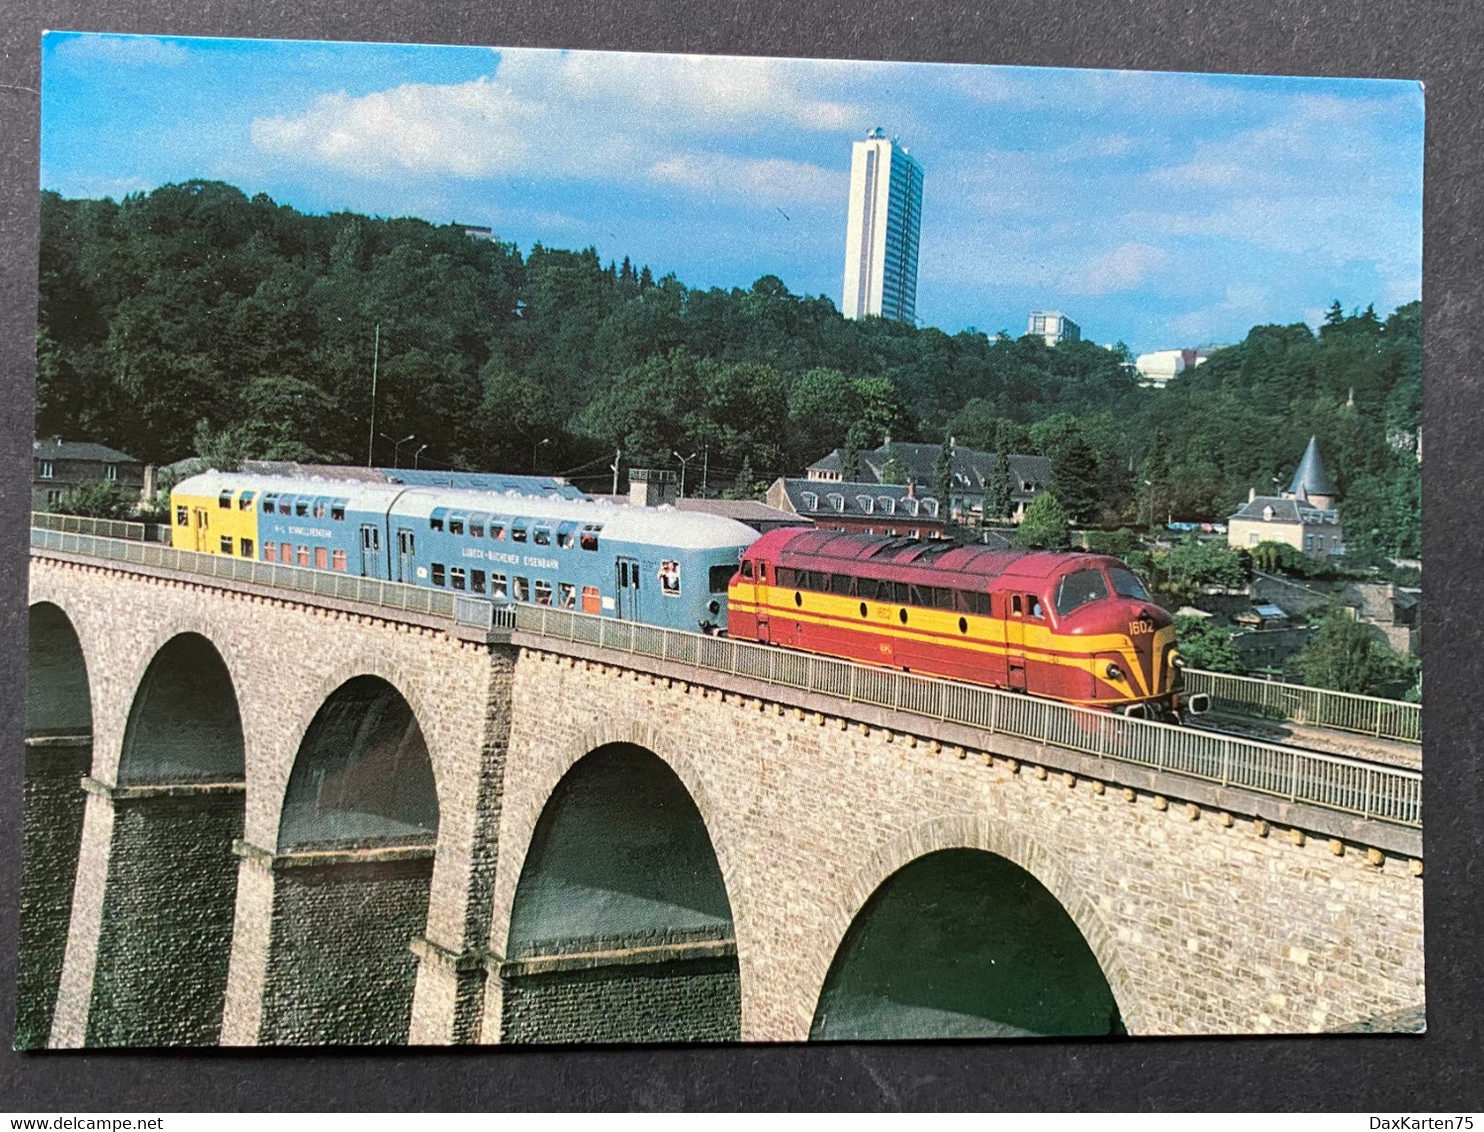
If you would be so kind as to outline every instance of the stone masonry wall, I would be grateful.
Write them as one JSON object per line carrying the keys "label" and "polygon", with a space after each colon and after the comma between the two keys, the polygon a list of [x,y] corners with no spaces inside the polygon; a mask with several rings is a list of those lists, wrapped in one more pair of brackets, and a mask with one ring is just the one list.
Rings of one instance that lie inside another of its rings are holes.
{"label": "stone masonry wall", "polygon": [[262,1010],[261,1044],[404,1044],[408,1039],[417,964],[409,945],[426,925],[432,860],[425,858],[401,862],[281,868],[276,873],[273,933]]}
{"label": "stone masonry wall", "polygon": [[851,921],[873,891],[894,871],[926,852],[963,846],[998,853],[1031,872],[1065,907],[1094,951],[1132,1034],[1202,1034],[1317,1031],[1416,1007],[1423,999],[1421,880],[1393,855],[1372,864],[1360,847],[1302,837],[1247,819],[964,751],[940,748],[904,735],[587,662],[532,651],[517,663],[492,948],[503,950],[514,889],[536,819],[562,774],[586,752],[606,742],[636,742],[666,759],[694,797],[715,847],[733,910],[740,967],[743,1040],[805,1040],[829,965]]}
{"label": "stone masonry wall", "polygon": [[502,1040],[507,1043],[736,1041],[740,1038],[741,1006],[736,958],[714,958],[642,965],[602,966],[504,978]]}
{"label": "stone masonry wall", "polygon": [[242,826],[242,795],[236,794],[116,800],[110,868],[88,1022],[88,1046],[215,1045],[219,1037],[231,942],[237,862],[230,849]]}
{"label": "stone masonry wall", "polygon": [[14,1045],[22,1050],[44,1047],[49,1036],[65,948],[82,827],[85,797],[80,785],[91,758],[90,743],[68,746],[26,746],[23,825],[24,853],[21,895],[18,1005]]}
{"label": "stone masonry wall", "polygon": [[[406,619],[394,621],[345,608],[328,608],[279,597],[47,558],[31,559],[31,601],[55,601],[75,626],[90,676],[94,741],[91,775],[106,787],[116,785],[123,735],[140,681],[158,650],[179,633],[198,632],[213,644],[226,666],[238,703],[245,741],[246,783],[242,840],[272,855],[277,846],[279,811],[300,744],[316,711],[339,686],[359,675],[384,678],[409,702],[426,740],[438,795],[439,835],[423,922],[414,932],[444,952],[459,957],[483,945],[489,917],[507,721],[504,707],[514,652]],[[99,825],[99,836],[85,836],[51,1045],[77,1048],[87,1041],[93,979],[104,929],[109,845],[106,807],[89,807],[87,820]],[[257,1041],[274,915],[273,885],[238,888],[222,1039],[237,1045]],[[422,1042],[450,1042],[480,1010],[459,998],[483,993],[478,981],[441,980],[434,971],[417,997],[415,1033]]]}

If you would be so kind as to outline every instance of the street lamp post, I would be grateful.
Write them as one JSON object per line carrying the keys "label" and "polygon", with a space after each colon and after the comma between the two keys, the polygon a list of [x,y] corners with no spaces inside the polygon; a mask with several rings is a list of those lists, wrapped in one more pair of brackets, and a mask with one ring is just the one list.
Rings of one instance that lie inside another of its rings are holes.
{"label": "street lamp post", "polygon": [[415,439],[415,434],[411,434],[398,440],[396,440],[384,433],[377,433],[384,439],[388,440],[394,444],[394,468],[399,467],[399,452],[401,445]]}
{"label": "street lamp post", "polygon": [[683,457],[676,451],[672,450],[672,455],[680,462],[681,470],[679,498],[685,498],[685,481],[686,465],[689,460],[694,459],[697,453],[693,452],[688,457]]}
{"label": "street lamp post", "polygon": [[414,470],[418,469],[418,462],[421,455],[430,445],[429,443],[424,443],[415,451],[414,458]]}
{"label": "street lamp post", "polygon": [[545,438],[533,443],[532,466],[532,475],[536,474],[537,468],[537,454],[540,448],[551,443],[550,438]]}

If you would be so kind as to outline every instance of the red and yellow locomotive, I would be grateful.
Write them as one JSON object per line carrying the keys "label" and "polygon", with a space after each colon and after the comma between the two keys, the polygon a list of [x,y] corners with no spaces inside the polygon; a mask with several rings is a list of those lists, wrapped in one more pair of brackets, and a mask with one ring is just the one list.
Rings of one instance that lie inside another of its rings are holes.
{"label": "red and yellow locomotive", "polygon": [[1117,558],[1092,554],[995,550],[988,547],[793,528],[765,534],[746,551],[729,590],[729,635],[863,662],[986,685],[1144,717],[1178,721],[1183,710],[1203,710],[1205,697],[1183,703],[1171,615],[1155,604],[1139,579]]}

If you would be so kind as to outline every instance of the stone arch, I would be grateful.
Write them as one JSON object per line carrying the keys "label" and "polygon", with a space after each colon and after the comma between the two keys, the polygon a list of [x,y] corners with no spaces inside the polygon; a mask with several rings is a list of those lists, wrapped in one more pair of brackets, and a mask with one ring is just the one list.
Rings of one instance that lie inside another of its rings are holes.
{"label": "stone arch", "polygon": [[133,692],[117,752],[116,786],[104,786],[113,809],[111,839],[87,1027],[88,1045],[214,1045],[220,1034],[232,937],[237,871],[233,846],[243,829],[245,742],[237,686],[216,644],[195,627],[182,631],[168,624],[160,628],[163,641],[152,652],[141,650],[143,671]]}
{"label": "stone arch", "polygon": [[82,837],[85,794],[78,788],[91,763],[93,720],[92,689],[86,656],[74,622],[62,605],[52,600],[36,600],[29,606],[23,832],[24,843],[16,1031],[16,1048],[39,1048],[47,1042],[60,983]]}
{"label": "stone arch", "polygon": [[[408,682],[390,665],[352,657],[319,683],[326,684],[357,668],[317,702],[306,724],[296,717],[291,732],[299,737],[291,765],[279,769],[283,782],[271,855],[274,877],[270,935],[258,1041],[263,1044],[402,1043],[408,1039],[417,971],[411,944],[426,931],[441,813],[438,770]],[[388,675],[364,671],[375,666]]]}
{"label": "stone arch", "polygon": [[502,1041],[657,1041],[736,1040],[741,1034],[741,994],[736,952],[735,906],[705,784],[687,756],[650,727],[607,724],[590,730],[545,759],[538,789],[525,798],[513,841],[522,847],[513,868],[500,931],[491,939],[507,958],[500,975]]}
{"label": "stone arch", "polygon": [[809,973],[803,983],[812,992],[805,1011],[812,1017],[824,993],[827,977],[852,925],[878,890],[905,867],[934,853],[952,850],[978,850],[999,857],[1027,873],[1058,903],[1088,946],[1111,992],[1128,1034],[1145,1032],[1145,1010],[1110,930],[1084,889],[1058,859],[1030,836],[983,816],[966,814],[933,818],[901,833],[876,850],[854,873],[828,910],[817,936],[818,946],[809,949]]}

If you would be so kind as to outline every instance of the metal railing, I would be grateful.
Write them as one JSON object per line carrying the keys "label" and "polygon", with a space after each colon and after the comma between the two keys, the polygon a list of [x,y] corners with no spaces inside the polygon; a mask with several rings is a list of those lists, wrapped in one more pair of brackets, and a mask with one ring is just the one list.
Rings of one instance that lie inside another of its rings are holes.
{"label": "metal railing", "polygon": [[1421,773],[1412,770],[1153,722],[992,689],[746,642],[540,606],[500,604],[444,590],[172,548],[151,543],[33,527],[31,547],[271,587],[434,616],[487,628],[508,627],[536,635],[738,676],[1044,744],[1408,827],[1421,828]]}
{"label": "metal railing", "polygon": [[741,641],[672,630],[547,607],[519,606],[514,613],[517,631],[756,679],[761,681],[1064,748],[1100,758],[1134,764],[1404,826],[1421,827],[1421,772],[1086,709],[983,687],[878,668]]}
{"label": "metal railing", "polygon": [[49,530],[96,535],[110,538],[168,544],[171,540],[171,527],[167,524],[148,523],[113,520],[58,513],[32,511],[31,516],[31,527]]}
{"label": "metal railing", "polygon": [[32,527],[30,546],[131,564],[251,584],[437,617],[480,628],[511,628],[514,624],[513,607],[437,589],[296,566],[176,549],[161,544]]}
{"label": "metal railing", "polygon": [[1323,689],[1193,669],[1184,670],[1186,692],[1210,694],[1214,710],[1260,718],[1305,724],[1414,743],[1421,742],[1421,704],[1366,696]]}

